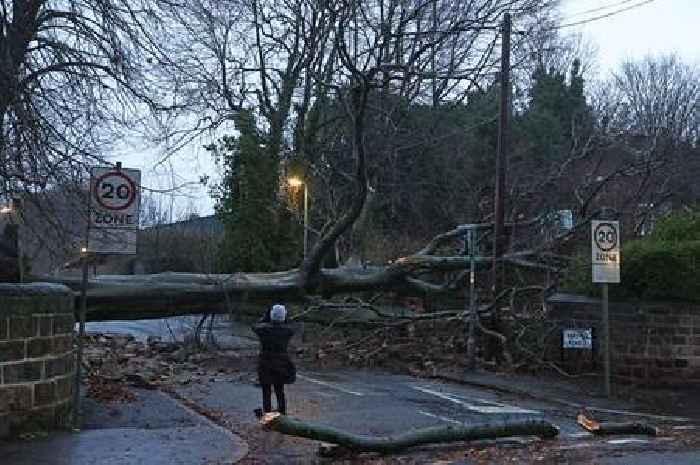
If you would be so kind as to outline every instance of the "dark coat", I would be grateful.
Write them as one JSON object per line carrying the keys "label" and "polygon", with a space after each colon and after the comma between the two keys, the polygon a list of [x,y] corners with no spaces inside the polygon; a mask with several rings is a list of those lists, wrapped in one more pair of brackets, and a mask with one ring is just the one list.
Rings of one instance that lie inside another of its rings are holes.
{"label": "dark coat", "polygon": [[296,376],[296,369],[287,352],[287,347],[295,331],[289,326],[285,324],[267,323],[259,323],[253,326],[253,330],[257,335],[260,340],[261,346],[258,363],[258,375],[260,384],[291,384],[295,382]]}

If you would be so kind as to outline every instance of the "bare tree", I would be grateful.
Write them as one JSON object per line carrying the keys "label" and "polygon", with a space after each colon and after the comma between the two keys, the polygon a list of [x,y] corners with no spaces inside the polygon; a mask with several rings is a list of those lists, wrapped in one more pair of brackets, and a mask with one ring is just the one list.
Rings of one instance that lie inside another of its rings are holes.
{"label": "bare tree", "polygon": [[[151,85],[150,70],[153,66],[145,26],[151,34],[160,29],[158,17],[150,1],[104,0],[3,0],[0,4],[0,197],[21,195],[27,207],[24,211],[26,224],[38,226],[24,230],[40,241],[48,229],[59,238],[55,244],[71,244],[75,239],[74,221],[68,222],[61,216],[66,208],[81,216],[85,215],[86,166],[93,164],[106,164],[107,150],[132,129],[142,126],[146,115],[165,109]],[[59,195],[63,208],[53,208],[51,199]],[[26,218],[30,214],[36,218]]]}
{"label": "bare tree", "polygon": [[700,74],[697,69],[684,63],[675,54],[656,57],[649,56],[640,61],[627,61],[622,64],[620,71],[614,74],[613,80],[620,98],[617,119],[619,129],[649,138],[664,138],[676,144],[685,142],[692,143],[698,141],[698,108],[700,108]]}

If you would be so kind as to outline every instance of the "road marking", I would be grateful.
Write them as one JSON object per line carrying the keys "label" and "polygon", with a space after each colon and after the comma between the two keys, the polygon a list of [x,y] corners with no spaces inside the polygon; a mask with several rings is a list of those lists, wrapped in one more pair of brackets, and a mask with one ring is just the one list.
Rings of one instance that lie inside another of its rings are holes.
{"label": "road marking", "polygon": [[672,429],[675,430],[691,430],[698,429],[698,426],[694,425],[684,425],[680,426],[673,426]]}
{"label": "road marking", "polygon": [[[603,408],[587,406],[585,408],[589,410],[630,416],[634,416],[650,418],[660,420],[676,421],[683,422],[687,422],[692,421],[688,418],[669,416],[649,414],[638,412],[619,410]],[[580,407],[584,407],[583,405],[577,405]]]}
{"label": "road marking", "polygon": [[422,386],[410,386],[414,389],[444,399],[462,406],[469,410],[484,414],[539,414],[540,412],[491,401],[480,399],[477,401],[493,405],[489,406],[476,405],[465,402],[454,396],[441,392],[432,390]]}
{"label": "road marking", "polygon": [[464,423],[447,417],[445,417],[420,410],[416,411],[423,415],[438,419],[447,422],[460,425],[464,425]]}
{"label": "road marking", "polygon": [[319,380],[314,379],[297,373],[297,377],[306,380],[306,381],[320,385],[334,389],[344,393],[353,395],[358,396],[364,396],[365,394],[360,392],[349,390],[335,384],[330,383]]}
{"label": "road marking", "polygon": [[577,432],[573,433],[568,433],[561,435],[567,438],[576,439],[585,438],[589,438],[594,436],[592,433],[588,432]]}
{"label": "road marking", "polygon": [[649,441],[644,439],[630,438],[628,439],[618,439],[605,441],[609,444],[614,445],[622,445],[640,443],[649,443]]}

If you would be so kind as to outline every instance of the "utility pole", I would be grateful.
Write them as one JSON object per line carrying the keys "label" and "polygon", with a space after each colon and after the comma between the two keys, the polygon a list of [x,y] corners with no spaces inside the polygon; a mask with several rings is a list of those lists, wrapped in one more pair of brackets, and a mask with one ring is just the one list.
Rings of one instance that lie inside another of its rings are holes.
{"label": "utility pole", "polygon": [[[511,19],[510,14],[505,12],[501,29],[501,67],[499,75],[500,89],[500,108],[496,164],[496,174],[494,208],[493,259],[491,284],[494,298],[498,297],[501,291],[503,274],[501,259],[505,246],[504,215],[506,168],[508,146],[510,107],[510,49]],[[495,304],[491,313],[491,320],[492,328],[498,332],[503,332],[499,304]],[[492,337],[488,351],[497,361],[501,361],[503,348]]]}
{"label": "utility pole", "polygon": [[494,210],[494,236],[493,253],[494,259],[492,269],[492,288],[495,296],[500,291],[502,274],[501,272],[502,266],[499,260],[503,254],[505,242],[504,231],[504,214],[506,169],[510,127],[509,120],[511,111],[510,100],[510,52],[511,18],[510,13],[505,12],[501,30],[501,40],[502,44],[501,51],[500,90],[500,110],[497,147]]}
{"label": "utility pole", "polygon": [[437,83],[436,56],[437,21],[437,0],[433,0],[432,7],[432,33],[431,56],[432,91],[432,105],[434,109],[438,104]]}

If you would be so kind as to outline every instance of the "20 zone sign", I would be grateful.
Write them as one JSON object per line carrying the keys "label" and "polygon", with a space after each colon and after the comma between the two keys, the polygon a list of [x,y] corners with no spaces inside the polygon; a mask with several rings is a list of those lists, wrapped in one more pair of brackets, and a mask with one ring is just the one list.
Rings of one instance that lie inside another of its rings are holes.
{"label": "20 zone sign", "polygon": [[126,210],[134,203],[137,193],[137,189],[134,181],[126,174],[122,171],[110,171],[98,176],[93,187],[94,191],[93,194],[100,207],[113,211]]}

